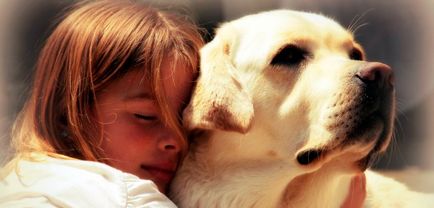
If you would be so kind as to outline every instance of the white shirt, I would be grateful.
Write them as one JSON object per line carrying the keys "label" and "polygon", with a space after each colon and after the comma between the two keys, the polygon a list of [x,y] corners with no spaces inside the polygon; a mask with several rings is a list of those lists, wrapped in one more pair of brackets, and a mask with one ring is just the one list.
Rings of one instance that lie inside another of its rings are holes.
{"label": "white shirt", "polygon": [[17,166],[18,170],[13,170],[4,178],[0,178],[0,207],[71,207],[84,208],[91,207],[100,208],[123,207],[145,207],[172,208],[177,206],[164,195],[159,192],[157,187],[152,181],[140,179],[136,176],[121,171],[102,163],[88,161],[60,159],[49,157],[44,157],[42,161],[33,162],[33,161],[20,160]]}

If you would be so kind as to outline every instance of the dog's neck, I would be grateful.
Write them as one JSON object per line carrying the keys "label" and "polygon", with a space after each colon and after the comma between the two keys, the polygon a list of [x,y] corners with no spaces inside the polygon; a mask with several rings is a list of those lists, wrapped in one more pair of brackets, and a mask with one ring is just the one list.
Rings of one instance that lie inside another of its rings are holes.
{"label": "dog's neck", "polygon": [[[172,196],[174,201],[181,207],[339,207],[343,201],[348,192],[351,179],[351,175],[347,175],[336,172],[336,167],[324,167],[316,171],[300,175],[299,172],[291,170],[291,167],[283,167],[278,164],[272,163],[252,161],[250,165],[246,165],[245,160],[241,167],[236,164],[228,165],[220,162],[218,158],[210,158],[208,152],[213,151],[214,144],[209,146],[212,142],[208,141],[206,142],[200,142],[192,147],[195,151],[190,151],[174,182]],[[205,138],[198,138],[203,140],[222,139],[222,135],[218,134]]]}
{"label": "dog's neck", "polygon": [[202,156],[198,153],[193,159],[193,155],[188,155],[182,167],[178,172],[174,182],[172,198],[179,207],[279,207],[279,203],[282,201],[283,193],[291,177],[281,177],[281,173],[277,174],[278,170],[274,173],[270,170],[266,172],[247,170],[235,167],[222,167],[210,165],[211,161],[198,159]]}
{"label": "dog's neck", "polygon": [[348,193],[351,180],[351,175],[343,175],[331,170],[329,167],[324,169],[320,169],[314,172],[298,176],[291,180],[285,190],[284,197],[281,202],[281,207],[340,207]]}

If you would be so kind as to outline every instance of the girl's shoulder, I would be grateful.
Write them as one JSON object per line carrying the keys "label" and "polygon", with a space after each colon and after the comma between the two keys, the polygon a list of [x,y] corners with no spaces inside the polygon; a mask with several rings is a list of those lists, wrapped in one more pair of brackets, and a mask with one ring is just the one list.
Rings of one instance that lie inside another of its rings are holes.
{"label": "girl's shoulder", "polygon": [[50,157],[46,156],[35,161],[23,160],[16,161],[16,165],[5,177],[0,180],[0,207],[5,207],[16,206],[20,207],[28,205],[43,204],[59,207],[145,207],[176,207],[166,196],[159,192],[155,184],[149,180],[143,180],[133,175],[121,171],[102,163],[71,159],[63,159]]}

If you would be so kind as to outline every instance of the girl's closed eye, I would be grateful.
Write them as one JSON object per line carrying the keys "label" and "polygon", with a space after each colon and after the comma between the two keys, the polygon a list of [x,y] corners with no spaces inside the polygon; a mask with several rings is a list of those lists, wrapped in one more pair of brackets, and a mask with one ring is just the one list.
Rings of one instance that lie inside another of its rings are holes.
{"label": "girl's closed eye", "polygon": [[148,115],[136,113],[134,113],[134,117],[140,120],[150,122],[157,121],[158,119],[158,117],[153,115]]}

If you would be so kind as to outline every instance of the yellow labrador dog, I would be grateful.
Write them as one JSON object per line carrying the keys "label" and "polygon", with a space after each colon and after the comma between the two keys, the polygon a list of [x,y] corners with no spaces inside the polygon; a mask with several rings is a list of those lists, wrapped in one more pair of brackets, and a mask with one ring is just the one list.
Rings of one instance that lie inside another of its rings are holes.
{"label": "yellow labrador dog", "polygon": [[[184,112],[184,124],[195,133],[190,150],[173,183],[171,197],[181,207],[213,207],[232,208],[257,207],[261,208],[278,207],[340,207],[348,193],[350,182],[353,176],[366,170],[372,159],[385,150],[391,139],[394,116],[394,84],[392,69],[383,63],[365,61],[364,51],[350,33],[333,20],[320,15],[294,11],[278,10],[248,16],[223,24],[217,31],[215,38],[201,50],[201,73],[190,103]],[[368,192],[365,203],[366,207],[434,207],[433,201],[429,196],[408,191],[406,187],[391,179],[366,171]]]}

